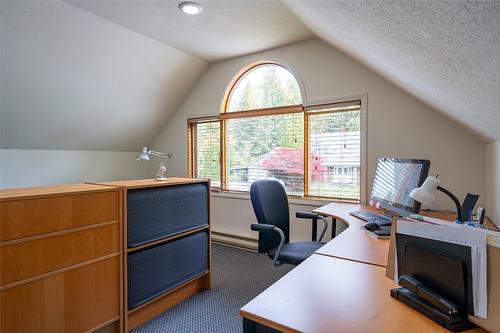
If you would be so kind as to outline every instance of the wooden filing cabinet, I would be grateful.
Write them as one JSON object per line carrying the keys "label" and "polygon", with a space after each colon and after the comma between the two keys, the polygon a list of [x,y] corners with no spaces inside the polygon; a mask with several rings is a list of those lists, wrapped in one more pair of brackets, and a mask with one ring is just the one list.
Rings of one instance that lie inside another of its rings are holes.
{"label": "wooden filing cabinet", "polygon": [[120,188],[122,195],[124,222],[123,234],[124,284],[123,292],[124,296],[124,331],[128,332],[141,324],[200,291],[210,288],[210,225],[209,221],[210,187],[209,180],[184,178],[170,178],[165,181],[146,180],[124,181],[100,183],[102,185]]}
{"label": "wooden filing cabinet", "polygon": [[111,325],[118,332],[121,328],[122,298],[121,252],[121,217],[122,205],[120,189],[90,184],[77,184],[41,188],[0,190],[0,330],[7,333],[82,332],[92,332]]}

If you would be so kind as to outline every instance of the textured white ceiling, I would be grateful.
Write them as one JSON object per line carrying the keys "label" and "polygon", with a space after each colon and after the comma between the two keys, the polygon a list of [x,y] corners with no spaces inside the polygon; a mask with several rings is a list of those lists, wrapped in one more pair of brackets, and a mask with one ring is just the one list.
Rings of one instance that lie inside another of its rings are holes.
{"label": "textured white ceiling", "polygon": [[178,4],[182,1],[102,1],[90,0],[80,1],[68,0],[69,3],[82,9],[120,25],[182,50],[200,58],[210,61],[215,61],[268,49],[312,38],[314,34],[280,1],[250,0],[227,0],[223,1],[203,0],[195,1],[204,7],[201,14],[194,16],[183,14],[178,8]]}
{"label": "textured white ceiling", "polygon": [[153,140],[208,65],[203,61],[177,49],[156,41],[62,2],[5,2],[1,1],[1,148],[16,149],[118,150],[136,150]]}
{"label": "textured white ceiling", "polygon": [[389,2],[369,1],[338,1],[317,0],[313,1],[287,1],[287,4],[304,23],[320,37],[343,50],[411,93],[473,130],[487,140],[500,140],[500,1],[481,1],[475,2],[453,1],[393,1]]}

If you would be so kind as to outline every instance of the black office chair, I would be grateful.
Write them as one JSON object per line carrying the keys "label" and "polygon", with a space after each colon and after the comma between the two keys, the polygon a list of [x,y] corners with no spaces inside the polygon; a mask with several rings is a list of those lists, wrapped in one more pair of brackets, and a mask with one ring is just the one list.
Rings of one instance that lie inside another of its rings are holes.
{"label": "black office chair", "polygon": [[259,232],[258,252],[267,253],[276,266],[286,263],[297,265],[306,259],[325,244],[321,242],[327,228],[327,222],[326,218],[316,213],[310,212],[297,212],[296,217],[310,219],[314,221],[320,219],[325,223],[318,242],[314,239],[311,241],[289,243],[289,209],[287,196],[284,188],[282,184],[275,180],[260,180],[253,183],[250,189],[251,202],[258,222],[251,225],[251,229]]}

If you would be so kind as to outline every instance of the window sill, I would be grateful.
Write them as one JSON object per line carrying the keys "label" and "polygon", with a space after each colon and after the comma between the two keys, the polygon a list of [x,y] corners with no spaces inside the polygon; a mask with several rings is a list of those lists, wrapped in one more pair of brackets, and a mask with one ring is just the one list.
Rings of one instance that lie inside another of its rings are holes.
{"label": "window sill", "polygon": [[[327,204],[336,200],[331,199],[304,199],[296,197],[287,197],[290,204],[309,206],[319,207]],[[234,192],[229,192],[211,191],[212,196],[216,197],[225,198],[244,200],[250,200],[250,193]]]}

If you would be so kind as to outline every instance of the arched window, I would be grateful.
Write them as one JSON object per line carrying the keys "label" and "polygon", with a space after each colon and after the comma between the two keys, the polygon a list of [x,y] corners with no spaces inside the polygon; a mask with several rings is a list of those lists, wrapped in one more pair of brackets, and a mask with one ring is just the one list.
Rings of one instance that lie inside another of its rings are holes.
{"label": "arched window", "polygon": [[188,119],[188,167],[190,176],[210,178],[213,186],[223,191],[248,191],[252,182],[262,179],[273,179],[282,183],[289,195],[346,199],[360,201],[360,186],[359,177],[336,172],[340,168],[360,168],[359,158],[360,142],[360,101],[343,101],[339,103],[329,103],[304,107],[302,99],[301,86],[295,76],[284,66],[271,62],[260,62],[246,67],[233,78],[224,94],[219,116]]}
{"label": "arched window", "polygon": [[243,191],[248,191],[252,182],[261,179],[275,179],[281,182],[290,194],[302,195],[304,180],[304,118],[301,94],[299,84],[291,72],[279,64],[265,62],[251,65],[245,68],[233,79],[226,93],[221,110],[221,115],[225,120],[223,125],[225,136],[225,149],[222,169],[225,182],[225,186],[228,190]]}
{"label": "arched window", "polygon": [[227,108],[222,110],[222,112],[230,112],[271,108],[285,106],[302,104],[302,100],[299,85],[295,77],[286,69],[281,66],[272,64],[261,64],[245,70],[232,87],[230,87]]}

